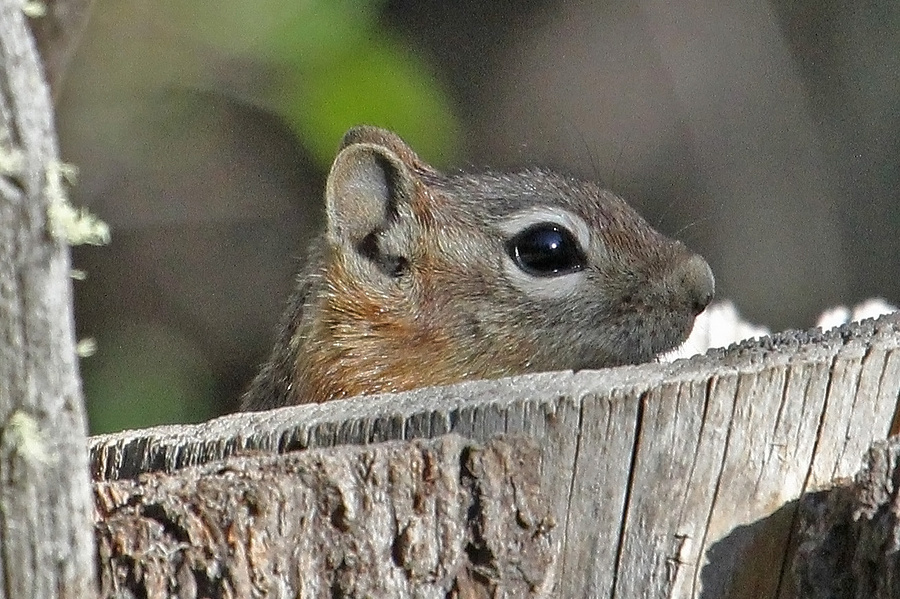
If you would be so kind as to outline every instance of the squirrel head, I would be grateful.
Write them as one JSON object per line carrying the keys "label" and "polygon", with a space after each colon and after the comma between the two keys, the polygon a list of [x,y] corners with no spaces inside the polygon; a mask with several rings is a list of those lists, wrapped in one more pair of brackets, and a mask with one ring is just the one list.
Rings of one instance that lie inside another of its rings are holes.
{"label": "squirrel head", "polygon": [[694,317],[708,305],[714,293],[714,278],[707,263],[680,243],[659,234],[619,197],[594,185],[540,169],[508,173],[444,174],[425,163],[395,133],[372,127],[357,127],[346,133],[326,185],[326,242],[322,289],[311,308],[319,314],[301,334],[311,347],[296,362],[310,380],[342,379],[340,396],[547,370],[596,368],[648,361],[682,343],[692,328]]}

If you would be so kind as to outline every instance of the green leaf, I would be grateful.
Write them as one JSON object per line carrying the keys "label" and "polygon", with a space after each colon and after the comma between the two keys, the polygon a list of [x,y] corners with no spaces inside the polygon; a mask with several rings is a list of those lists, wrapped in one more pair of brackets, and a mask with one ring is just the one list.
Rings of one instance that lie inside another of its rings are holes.
{"label": "green leaf", "polygon": [[330,63],[305,72],[298,72],[294,85],[285,87],[285,93],[276,103],[277,109],[299,133],[306,146],[322,165],[327,166],[332,160],[342,134],[353,125],[367,124],[385,127],[399,133],[427,161],[440,165],[453,162],[458,148],[459,126],[447,97],[426,63],[400,45],[382,39],[362,44],[338,56]]}

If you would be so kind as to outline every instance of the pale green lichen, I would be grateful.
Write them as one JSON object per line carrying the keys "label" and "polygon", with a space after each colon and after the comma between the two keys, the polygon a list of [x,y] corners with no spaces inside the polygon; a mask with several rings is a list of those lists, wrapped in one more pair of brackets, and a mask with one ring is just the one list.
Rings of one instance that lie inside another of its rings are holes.
{"label": "pale green lichen", "polygon": [[10,441],[13,451],[27,462],[35,464],[47,464],[52,463],[52,457],[48,451],[37,421],[33,416],[21,411],[17,411],[9,418],[5,437]]}
{"label": "pale green lichen", "polygon": [[47,12],[47,4],[39,0],[25,0],[22,5],[22,11],[27,17],[34,18],[38,18],[46,16]]}
{"label": "pale green lichen", "polygon": [[83,208],[75,208],[69,203],[65,190],[65,184],[74,185],[77,177],[77,166],[60,162],[49,167],[47,171],[47,184],[46,191],[49,200],[48,217],[51,234],[60,239],[64,240],[71,245],[104,245],[109,243],[111,237],[109,228],[107,224]]}
{"label": "pale green lichen", "polygon": [[86,358],[95,354],[97,350],[97,341],[92,337],[88,337],[78,341],[76,345],[76,353],[79,358]]}
{"label": "pale green lichen", "polygon": [[70,269],[70,278],[77,281],[83,281],[87,279],[87,272],[83,270],[79,269]]}
{"label": "pale green lichen", "polygon": [[24,173],[25,169],[25,153],[20,149],[13,146],[8,148],[0,148],[0,175],[18,177]]}
{"label": "pale green lichen", "polygon": [[110,231],[108,225],[83,208],[77,209],[64,200],[55,200],[48,209],[48,217],[50,221],[52,234],[56,237],[64,240],[71,245],[104,245],[110,242]]}
{"label": "pale green lichen", "polygon": [[64,182],[71,186],[76,186],[79,173],[78,167],[73,164],[59,161],[49,167],[49,170],[56,173],[60,178],[58,182],[60,183]]}

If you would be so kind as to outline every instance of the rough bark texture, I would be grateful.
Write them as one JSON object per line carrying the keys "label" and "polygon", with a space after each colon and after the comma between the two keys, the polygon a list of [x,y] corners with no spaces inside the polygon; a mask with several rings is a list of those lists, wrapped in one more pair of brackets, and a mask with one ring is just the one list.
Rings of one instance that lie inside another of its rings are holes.
{"label": "rough bark texture", "polygon": [[799,599],[894,599],[900,596],[900,438],[895,437],[888,442],[877,443],[868,453],[865,465],[852,482],[828,491],[804,497],[800,503],[800,543],[794,566]]}
{"label": "rough bark texture", "polygon": [[733,599],[793,596],[791,572],[798,499],[856,471],[871,442],[885,437],[895,413],[900,387],[900,314],[828,332],[786,333],[686,361],[579,373],[551,373],[276,410],[264,413],[232,415],[198,426],[176,426],[98,437],[93,440],[93,469],[97,478],[116,479],[153,471],[168,472],[247,451],[282,452],[295,449],[427,437],[453,432],[484,442],[499,434],[523,434],[535,438],[542,450],[534,465],[558,528],[561,550],[555,597],[692,597]]}
{"label": "rough bark texture", "polygon": [[429,598],[547,597],[552,586],[556,551],[551,517],[538,492],[538,473],[528,466],[539,458],[534,444],[523,439],[496,440],[481,448],[454,435],[439,440],[296,452],[282,456],[244,457],[185,470],[174,476],[150,475],[135,481],[106,482],[95,485],[102,596],[113,598],[324,598],[414,597]]}
{"label": "rough bark texture", "polygon": [[68,249],[47,232],[48,177],[59,161],[48,88],[43,82],[34,45],[25,23],[21,2],[0,0],[0,197],[0,599],[90,597],[95,594],[86,430],[74,347]]}

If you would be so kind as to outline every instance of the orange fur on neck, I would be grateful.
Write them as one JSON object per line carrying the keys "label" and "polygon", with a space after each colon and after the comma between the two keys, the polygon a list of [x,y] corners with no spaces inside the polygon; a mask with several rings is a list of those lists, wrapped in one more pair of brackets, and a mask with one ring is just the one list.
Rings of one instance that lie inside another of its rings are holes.
{"label": "orange fur on neck", "polygon": [[316,402],[364,394],[398,391],[418,387],[456,382],[463,376],[454,367],[454,350],[445,332],[421,326],[410,300],[399,295],[375,297],[373,290],[353,280],[339,259],[331,262],[325,276],[326,291],[320,299],[320,317],[307,332],[308,337],[296,359],[295,382],[301,401]]}
{"label": "orange fur on neck", "polygon": [[494,378],[522,371],[519,362],[507,364],[497,356],[473,357],[471,349],[459,346],[463,341],[449,337],[447,326],[429,326],[429,319],[418,313],[414,301],[399,292],[391,295],[379,294],[351,277],[341,260],[332,260],[325,274],[325,291],[320,297],[319,317],[309,330],[297,331],[307,337],[296,357],[294,385],[299,403],[319,402],[365,394],[400,391],[429,386],[450,384],[472,378]]}

